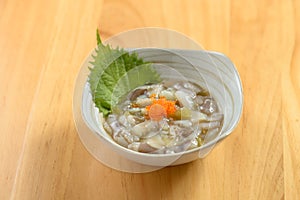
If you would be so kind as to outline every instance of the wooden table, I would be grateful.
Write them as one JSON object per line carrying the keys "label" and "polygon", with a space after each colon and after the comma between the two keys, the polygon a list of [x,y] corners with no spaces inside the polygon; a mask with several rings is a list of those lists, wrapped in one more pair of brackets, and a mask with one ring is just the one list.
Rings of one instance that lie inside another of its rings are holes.
{"label": "wooden table", "polygon": [[[300,1],[263,1],[215,0],[191,1],[170,0],[158,1],[137,0],[85,1],[57,0],[49,1],[33,0],[19,1],[0,0],[0,7],[0,199],[151,199],[300,199],[300,39]],[[89,154],[80,141],[75,128],[72,113],[72,99],[74,82],[82,62],[91,49],[95,47],[95,30],[98,26],[104,39],[125,30],[147,26],[155,26],[173,29],[183,33],[199,42],[207,49],[225,53],[233,60],[237,67],[242,79],[245,99],[242,118],[236,130],[210,153],[207,158],[176,167],[168,167],[161,170],[145,174],[130,174],[113,170],[100,163]]]}

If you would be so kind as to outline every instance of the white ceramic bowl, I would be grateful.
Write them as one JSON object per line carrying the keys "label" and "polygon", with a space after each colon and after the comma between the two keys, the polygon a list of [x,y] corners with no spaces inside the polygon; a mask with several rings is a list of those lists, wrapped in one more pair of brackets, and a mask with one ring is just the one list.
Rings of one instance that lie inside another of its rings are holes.
{"label": "white ceramic bowl", "polygon": [[[105,162],[103,156],[104,152],[100,150],[102,144],[109,148],[108,152],[112,151],[112,155],[117,155],[140,164],[148,166],[154,166],[161,167],[186,163],[205,156],[213,147],[216,143],[230,134],[237,125],[241,115],[243,102],[243,96],[241,82],[237,71],[233,63],[224,55],[220,53],[201,50],[157,49],[159,48],[142,48],[138,49],[127,49],[130,51],[136,51],[140,57],[147,61],[154,62],[155,69],[160,73],[162,78],[174,78],[181,79],[184,77],[189,80],[207,88],[212,95],[217,101],[224,114],[224,120],[222,129],[219,136],[200,147],[180,153],[170,154],[150,154],[137,152],[123,147],[116,143],[105,131],[102,126],[103,119],[94,105],[90,92],[89,86],[87,82],[82,82],[81,113],[83,120],[90,130],[80,134],[81,140],[86,140],[87,134],[94,134],[93,139],[89,142],[83,142],[87,145],[92,146],[93,152],[99,160]],[[84,63],[82,68],[87,68],[92,59],[90,55]],[[93,140],[99,140],[98,145],[93,145]],[[184,76],[177,76],[181,74]]]}

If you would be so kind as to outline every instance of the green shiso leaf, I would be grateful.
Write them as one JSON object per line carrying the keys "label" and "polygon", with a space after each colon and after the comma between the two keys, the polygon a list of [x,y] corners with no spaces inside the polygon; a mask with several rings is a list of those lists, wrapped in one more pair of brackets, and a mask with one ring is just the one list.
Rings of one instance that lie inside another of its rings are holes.
{"label": "green shiso leaf", "polygon": [[95,50],[95,55],[91,56],[95,59],[91,63],[90,72],[88,82],[89,82],[93,100],[96,106],[103,115],[106,116],[111,113],[112,108],[117,104],[120,98],[121,98],[129,92],[139,86],[151,83],[157,83],[161,81],[160,76],[153,67],[151,63],[145,62],[135,53],[130,53],[122,49],[116,48],[112,48],[108,45],[104,45],[102,44],[98,30],[97,31],[97,47]]}

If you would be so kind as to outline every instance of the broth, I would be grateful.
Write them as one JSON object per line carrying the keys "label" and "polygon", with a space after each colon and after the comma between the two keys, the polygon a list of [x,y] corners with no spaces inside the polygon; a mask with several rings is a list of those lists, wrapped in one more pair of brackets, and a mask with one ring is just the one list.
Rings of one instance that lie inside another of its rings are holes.
{"label": "broth", "polygon": [[145,85],[137,88],[128,94],[123,101],[119,103],[117,111],[107,117],[103,124],[104,129],[108,132],[115,142],[125,147],[135,151],[146,153],[157,153],[161,154],[176,153],[199,147],[208,139],[212,140],[220,133],[223,122],[223,114],[215,100],[206,89],[194,83],[174,80],[166,80],[159,84]]}

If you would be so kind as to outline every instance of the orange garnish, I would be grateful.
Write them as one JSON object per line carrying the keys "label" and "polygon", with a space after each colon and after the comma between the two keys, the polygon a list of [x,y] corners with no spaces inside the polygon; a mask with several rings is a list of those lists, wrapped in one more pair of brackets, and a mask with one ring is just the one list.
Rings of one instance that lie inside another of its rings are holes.
{"label": "orange garnish", "polygon": [[148,106],[146,106],[146,109],[150,118],[157,121],[161,120],[164,117],[166,117],[175,113],[176,109],[175,105],[175,101],[170,101],[165,99],[167,98],[163,97],[158,98],[160,99],[155,99],[155,95],[151,95],[152,104]]}

